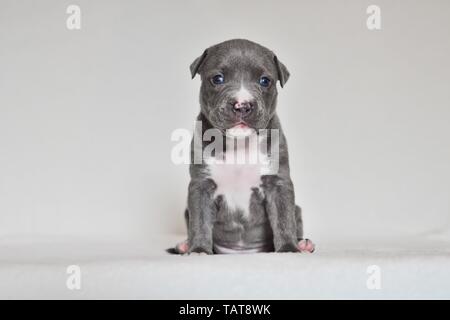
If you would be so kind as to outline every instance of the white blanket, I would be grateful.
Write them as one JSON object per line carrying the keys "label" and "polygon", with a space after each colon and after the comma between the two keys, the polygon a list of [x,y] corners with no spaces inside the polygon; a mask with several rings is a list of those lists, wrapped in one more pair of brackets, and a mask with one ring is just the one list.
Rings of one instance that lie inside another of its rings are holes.
{"label": "white blanket", "polygon": [[[5,238],[0,240],[0,298],[110,299],[114,298],[137,299],[337,299],[450,298],[450,243],[446,233],[440,235],[394,239],[337,242],[329,241],[318,241],[316,252],[312,254],[276,253],[207,256],[203,255],[180,256],[167,254],[164,249],[181,240],[182,236],[162,236],[137,243],[126,243],[115,240],[56,238]],[[71,275],[66,272],[69,265],[79,265],[81,273],[81,290],[69,290],[66,284]]]}

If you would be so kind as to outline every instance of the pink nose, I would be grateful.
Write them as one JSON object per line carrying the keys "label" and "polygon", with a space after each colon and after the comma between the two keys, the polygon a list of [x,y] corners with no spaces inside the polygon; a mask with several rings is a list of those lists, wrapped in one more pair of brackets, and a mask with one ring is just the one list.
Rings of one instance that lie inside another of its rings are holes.
{"label": "pink nose", "polygon": [[249,115],[252,111],[254,107],[253,103],[249,101],[244,100],[242,101],[237,101],[233,104],[233,108],[232,109],[235,114],[241,117],[244,117]]}

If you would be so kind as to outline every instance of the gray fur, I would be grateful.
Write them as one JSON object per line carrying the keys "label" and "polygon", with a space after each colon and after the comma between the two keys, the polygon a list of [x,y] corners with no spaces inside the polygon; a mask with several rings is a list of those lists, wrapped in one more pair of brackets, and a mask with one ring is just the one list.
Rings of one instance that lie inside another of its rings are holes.
{"label": "gray fur", "polygon": [[[260,188],[252,189],[249,206],[249,215],[245,217],[239,209],[233,210],[227,205],[225,195],[215,194],[217,186],[214,180],[210,177],[207,163],[189,165],[191,179],[188,190],[188,203],[185,215],[187,221],[189,252],[204,252],[208,254],[218,252],[220,247],[233,248],[239,243],[244,243],[247,249],[258,248],[262,251],[297,252],[297,241],[303,237],[303,231],[300,207],[296,206],[293,184],[290,177],[287,144],[276,111],[277,94],[276,81],[283,87],[289,78],[289,72],[272,51],[247,40],[236,39],[224,42],[206,49],[203,54],[194,61],[190,67],[192,77],[199,73],[202,80],[200,92],[200,103],[201,111],[198,117],[202,124],[202,130],[194,134],[201,134],[209,128],[217,128],[223,132],[235,123],[234,115],[229,107],[231,93],[237,91],[242,82],[255,98],[255,109],[246,121],[255,129],[280,129],[279,172],[275,175],[262,175]],[[210,80],[218,72],[223,73],[227,79],[227,83],[218,87],[213,85]],[[267,76],[273,81],[269,88],[261,88],[257,80],[263,75]],[[204,148],[207,142],[200,145],[191,144],[192,158],[195,148]],[[268,140],[270,146],[270,136]]]}

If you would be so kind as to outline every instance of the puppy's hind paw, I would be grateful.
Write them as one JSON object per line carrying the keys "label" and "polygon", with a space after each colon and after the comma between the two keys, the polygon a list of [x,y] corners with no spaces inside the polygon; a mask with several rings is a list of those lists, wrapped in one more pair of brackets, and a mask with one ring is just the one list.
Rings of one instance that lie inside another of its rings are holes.
{"label": "puppy's hind paw", "polygon": [[297,245],[298,248],[300,252],[314,253],[313,252],[315,251],[315,244],[309,239],[300,239]]}
{"label": "puppy's hind paw", "polygon": [[177,244],[176,245],[174,248],[167,249],[166,251],[171,254],[185,254],[189,251],[188,239]]}
{"label": "puppy's hind paw", "polygon": [[188,240],[185,240],[185,241],[178,243],[176,246],[177,251],[181,254],[183,254],[187,253],[189,249]]}
{"label": "puppy's hind paw", "polygon": [[176,245],[175,247],[167,250],[167,252],[174,254],[188,255],[191,254],[199,255],[208,254],[213,254],[212,248],[211,250],[209,250],[202,246],[193,246],[191,249],[188,240],[184,240]]}

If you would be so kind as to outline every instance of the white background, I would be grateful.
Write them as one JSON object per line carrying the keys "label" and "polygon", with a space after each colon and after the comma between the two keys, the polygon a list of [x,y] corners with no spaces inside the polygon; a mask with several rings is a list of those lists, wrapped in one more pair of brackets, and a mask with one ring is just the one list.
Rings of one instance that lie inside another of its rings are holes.
{"label": "white background", "polygon": [[[231,38],[247,38],[271,48],[291,72],[291,78],[279,94],[279,113],[289,143],[291,167],[298,202],[303,208],[307,235],[317,240],[418,235],[446,230],[450,222],[450,63],[450,3],[445,1],[249,1],[24,1],[0,0],[0,236],[72,235],[128,238],[184,232],[183,212],[186,200],[188,173],[186,166],[176,166],[170,162],[171,132],[177,128],[191,129],[198,110],[199,79],[190,80],[189,65],[206,47]],[[67,31],[65,10],[70,3],[80,5],[82,12],[82,30]],[[369,31],[366,27],[366,7],[371,4],[380,5],[382,12],[382,31]]]}

